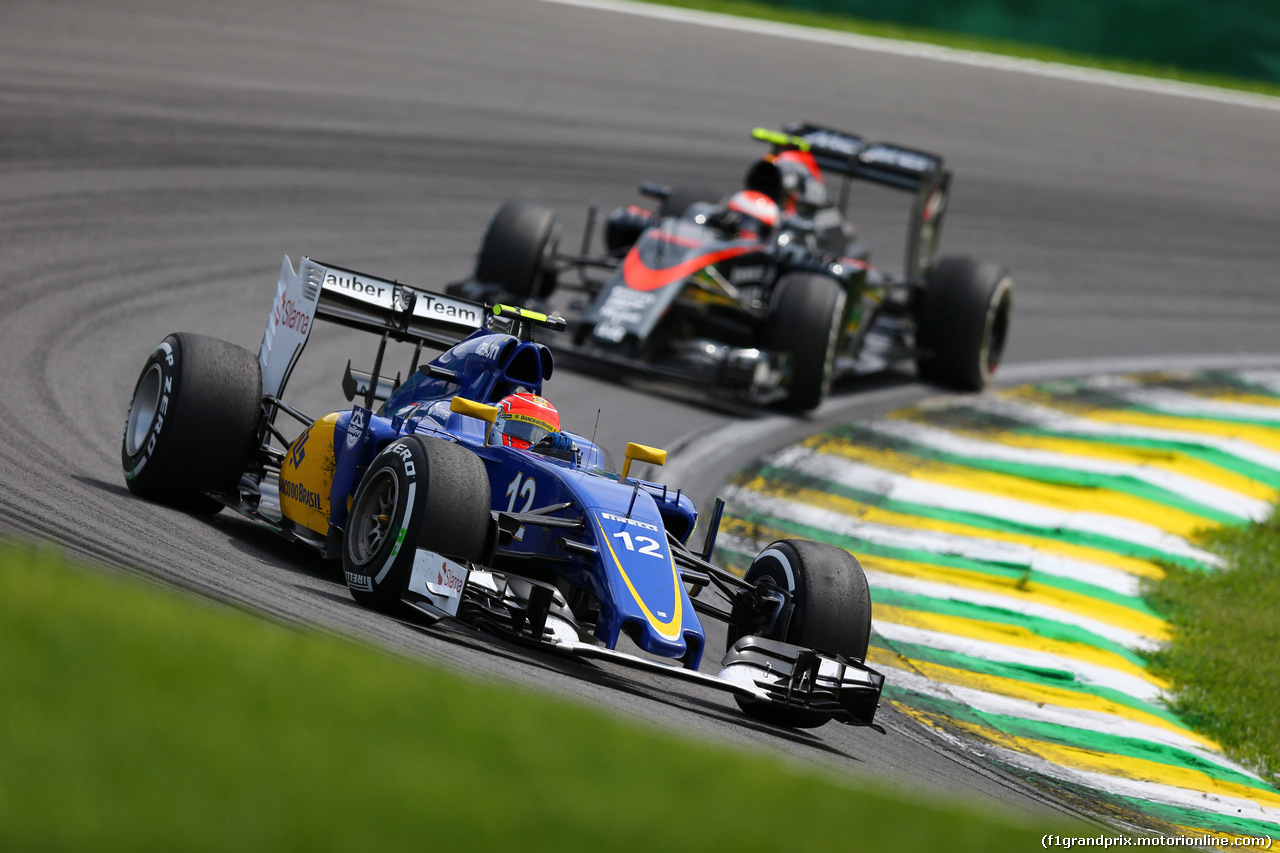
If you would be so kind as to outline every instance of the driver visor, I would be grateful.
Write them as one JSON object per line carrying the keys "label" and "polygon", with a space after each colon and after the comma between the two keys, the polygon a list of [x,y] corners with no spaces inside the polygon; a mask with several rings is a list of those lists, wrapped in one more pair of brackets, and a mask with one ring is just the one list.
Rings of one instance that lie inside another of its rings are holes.
{"label": "driver visor", "polygon": [[502,436],[526,443],[530,446],[536,444],[548,435],[556,431],[547,422],[523,415],[509,415],[502,415],[495,421],[491,435],[491,442],[495,443]]}

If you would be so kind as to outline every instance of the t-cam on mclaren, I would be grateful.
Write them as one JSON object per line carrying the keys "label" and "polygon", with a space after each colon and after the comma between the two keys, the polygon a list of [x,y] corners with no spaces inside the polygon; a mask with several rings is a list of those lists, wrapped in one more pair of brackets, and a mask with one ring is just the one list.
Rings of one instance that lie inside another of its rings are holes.
{"label": "t-cam on mclaren", "polygon": [[[1012,279],[1000,266],[963,257],[935,257],[952,179],[939,156],[809,124],[792,124],[781,132],[757,128],[752,135],[772,148],[746,172],[745,189],[717,204],[705,192],[644,182],[640,192],[660,202],[656,212],[633,204],[613,210],[604,223],[605,253],[591,253],[596,210],[591,206],[580,251],[575,256],[559,250],[559,226],[553,210],[522,202],[506,202],[494,215],[484,233],[471,279],[448,286],[448,293],[480,300],[509,299],[530,306],[543,306],[558,285],[587,292],[570,313],[570,337],[550,343],[601,364],[719,389],[796,411],[818,407],[836,377],[873,372],[912,359],[921,378],[961,390],[981,390],[1000,364],[1011,316]],[[911,193],[904,272],[898,278],[871,265],[869,250],[847,218],[850,185],[857,178]],[[834,177],[842,182],[838,201],[827,187]]]}
{"label": "t-cam on mclaren", "polygon": [[[297,270],[285,259],[259,353],[189,332],[169,335],[148,356],[134,391],[121,448],[125,478],[132,493],[196,512],[235,511],[253,522],[340,562],[354,600],[377,611],[408,611],[429,622],[450,619],[555,653],[620,663],[727,691],[751,717],[784,726],[811,727],[831,721],[872,727],[884,677],[865,664],[871,621],[870,591],[857,560],[841,548],[804,540],[777,540],[762,551],[742,578],[710,562],[723,503],[717,500],[701,550],[689,544],[698,513],[684,492],[631,475],[632,463],[663,464],[665,451],[629,443],[620,473],[611,472],[601,448],[580,434],[560,429],[558,412],[542,395],[553,368],[552,354],[534,335],[565,328],[563,319],[520,308],[482,305],[304,259]],[[283,399],[288,379],[319,319],[368,331],[381,338],[371,372],[346,367],[341,384],[351,408],[312,418]],[[703,617],[727,623],[727,650],[717,675],[700,671],[705,643]],[[389,340],[414,345],[406,381],[381,375]],[[291,439],[277,423],[301,424]],[[423,348],[441,353],[424,363]]]}

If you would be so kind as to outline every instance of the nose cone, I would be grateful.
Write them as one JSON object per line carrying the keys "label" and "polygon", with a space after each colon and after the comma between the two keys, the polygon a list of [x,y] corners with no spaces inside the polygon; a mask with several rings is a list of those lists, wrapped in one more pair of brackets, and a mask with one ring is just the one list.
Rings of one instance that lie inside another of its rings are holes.
{"label": "nose cone", "polygon": [[689,648],[681,633],[673,639],[667,637],[647,621],[631,620],[624,626],[624,630],[640,648],[649,653],[663,657],[676,659],[683,658]]}
{"label": "nose cone", "polygon": [[668,545],[660,514],[648,495],[641,491],[630,515],[620,512],[596,509],[592,514],[596,522],[604,578],[608,602],[602,601],[602,608],[616,614],[615,631],[621,628],[646,652],[666,658],[686,659],[692,638],[700,653],[702,629],[683,586]]}

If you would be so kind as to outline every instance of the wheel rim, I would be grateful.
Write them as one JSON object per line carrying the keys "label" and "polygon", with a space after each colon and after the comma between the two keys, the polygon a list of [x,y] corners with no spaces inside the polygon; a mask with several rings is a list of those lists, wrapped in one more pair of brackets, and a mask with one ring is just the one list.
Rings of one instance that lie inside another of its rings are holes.
{"label": "wheel rim", "polygon": [[395,513],[399,496],[399,480],[392,471],[384,469],[376,472],[363,491],[352,512],[352,521],[347,539],[349,555],[355,564],[362,566],[372,561],[393,535]]}
{"label": "wheel rim", "polygon": [[137,385],[130,408],[125,433],[125,451],[130,456],[136,455],[143,447],[158,414],[163,384],[163,375],[159,364],[152,364],[146,371]]}
{"label": "wheel rim", "polygon": [[827,345],[825,350],[821,382],[821,397],[825,397],[832,387],[840,334],[843,326],[846,301],[845,293],[841,291],[838,297],[828,335]]}
{"label": "wheel rim", "polygon": [[987,377],[994,375],[1001,361],[1009,326],[1011,286],[1008,277],[1000,281],[996,290],[996,297],[992,300],[984,331],[984,339],[980,354],[981,361],[980,372]]}

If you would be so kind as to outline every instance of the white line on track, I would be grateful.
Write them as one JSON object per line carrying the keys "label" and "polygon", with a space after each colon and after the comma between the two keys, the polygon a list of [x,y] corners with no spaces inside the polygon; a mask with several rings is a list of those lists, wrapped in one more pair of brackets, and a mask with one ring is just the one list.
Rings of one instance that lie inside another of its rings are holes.
{"label": "white line on track", "polygon": [[1166,80],[1037,60],[996,55],[920,43],[829,30],[813,27],[623,0],[542,0],[550,3],[649,18],[677,23],[800,40],[808,42],[996,70],[1000,70],[1160,95],[1172,96],[1280,112],[1280,98],[1196,84]]}

